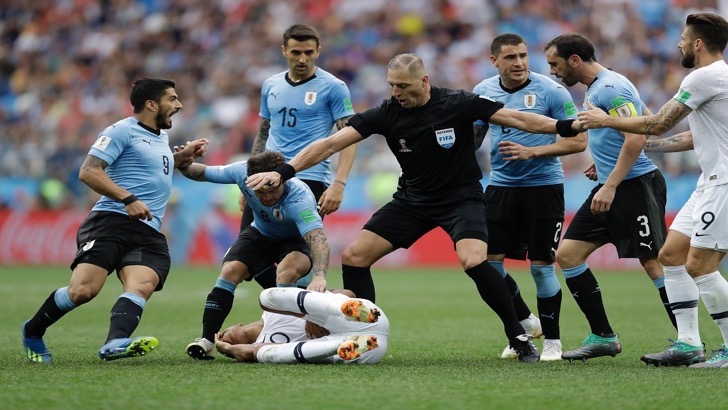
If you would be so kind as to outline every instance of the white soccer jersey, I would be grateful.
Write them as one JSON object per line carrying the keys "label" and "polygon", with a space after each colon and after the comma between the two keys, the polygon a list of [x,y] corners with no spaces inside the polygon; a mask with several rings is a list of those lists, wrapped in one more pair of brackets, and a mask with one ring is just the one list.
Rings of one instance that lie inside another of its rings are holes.
{"label": "white soccer jersey", "polygon": [[694,140],[694,147],[703,174],[697,185],[696,191],[701,191],[708,187],[728,183],[728,66],[725,61],[720,60],[710,65],[694,70],[682,81],[680,89],[673,98],[689,107],[693,110],[688,117],[690,127]]}
{"label": "white soccer jersey", "polygon": [[304,341],[308,340],[305,331],[305,320],[294,316],[273,313],[265,311],[262,316],[264,326],[255,343],[287,343]]}

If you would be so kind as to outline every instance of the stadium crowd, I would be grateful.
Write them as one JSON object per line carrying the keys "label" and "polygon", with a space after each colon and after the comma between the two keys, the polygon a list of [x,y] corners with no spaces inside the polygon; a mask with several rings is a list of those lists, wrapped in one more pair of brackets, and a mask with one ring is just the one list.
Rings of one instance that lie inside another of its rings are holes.
{"label": "stadium crowd", "polygon": [[[121,116],[132,114],[128,101],[129,85],[137,78],[147,75],[175,78],[184,106],[169,134],[173,146],[202,135],[210,139],[207,164],[229,163],[232,156],[249,153],[259,125],[260,86],[265,78],[288,67],[280,53],[281,35],[287,26],[301,21],[314,25],[322,36],[322,53],[317,64],[348,83],[356,111],[375,105],[388,96],[388,86],[383,80],[387,61],[398,53],[413,51],[424,58],[433,84],[469,90],[482,79],[497,74],[488,58],[490,41],[499,33],[516,32],[528,41],[532,71],[549,74],[543,50],[545,43],[559,33],[580,32],[594,42],[599,62],[627,76],[636,85],[645,103],[654,111],[671,98],[687,71],[679,67],[677,45],[685,16],[698,9],[726,14],[728,2],[719,0],[411,0],[392,2],[384,0],[211,0],[202,2],[194,0],[7,0],[0,12],[0,176],[42,180],[41,191],[70,193],[46,197],[64,199],[59,203],[44,204],[53,207],[88,205],[90,192],[77,180],[79,166],[99,132]],[[387,154],[383,138],[362,143],[352,173],[364,174],[384,170],[399,171],[393,157]],[[652,157],[667,174],[697,173],[693,154],[678,153]],[[565,172],[581,172],[590,162],[588,152],[563,158]],[[580,107],[583,88],[573,87],[570,91]],[[487,150],[482,150],[482,167],[487,171]]]}

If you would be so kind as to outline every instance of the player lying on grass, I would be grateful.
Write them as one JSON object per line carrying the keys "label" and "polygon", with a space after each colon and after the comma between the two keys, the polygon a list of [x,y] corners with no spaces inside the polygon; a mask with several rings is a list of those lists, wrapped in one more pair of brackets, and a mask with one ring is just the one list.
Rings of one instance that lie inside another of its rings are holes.
{"label": "player lying on grass", "polygon": [[215,346],[219,352],[240,362],[279,363],[350,363],[373,364],[380,362],[387,350],[389,327],[388,319],[379,307],[366,299],[354,299],[352,291],[344,290],[322,293],[308,291],[297,288],[269,288],[260,293],[259,302],[264,311],[262,318],[255,322],[232,326],[215,335]]}

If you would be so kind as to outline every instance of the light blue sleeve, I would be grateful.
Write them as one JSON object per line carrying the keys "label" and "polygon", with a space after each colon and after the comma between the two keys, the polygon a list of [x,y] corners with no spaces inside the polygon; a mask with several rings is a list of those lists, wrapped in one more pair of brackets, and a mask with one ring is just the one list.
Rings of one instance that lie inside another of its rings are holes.
{"label": "light blue sleeve", "polygon": [[244,187],[247,176],[247,164],[245,161],[241,161],[230,164],[221,166],[210,166],[206,167],[204,175],[206,181],[221,184],[236,184]]}
{"label": "light blue sleeve", "polygon": [[549,103],[550,117],[558,120],[571,119],[577,119],[578,110],[573,101],[571,94],[563,87],[557,85],[552,87],[546,94],[549,99]]}
{"label": "light blue sleeve", "polygon": [[314,229],[323,228],[322,220],[316,208],[317,207],[317,203],[313,195],[310,191],[306,193],[302,192],[296,194],[296,199],[291,201],[286,204],[286,210],[285,214],[295,223],[302,237],[307,233]]}
{"label": "light blue sleeve", "polygon": [[333,120],[337,120],[341,118],[354,115],[353,107],[349,90],[345,83],[337,79],[333,82],[329,102],[333,118]]}
{"label": "light blue sleeve", "polygon": [[268,107],[267,103],[268,95],[270,84],[269,80],[265,80],[261,89],[261,96],[260,109],[259,116],[265,119],[270,120],[271,116]]}
{"label": "light blue sleeve", "polygon": [[125,126],[119,125],[111,125],[100,133],[92,147],[90,149],[88,155],[91,155],[101,159],[108,164],[112,164],[122,153],[130,143],[131,134]]}

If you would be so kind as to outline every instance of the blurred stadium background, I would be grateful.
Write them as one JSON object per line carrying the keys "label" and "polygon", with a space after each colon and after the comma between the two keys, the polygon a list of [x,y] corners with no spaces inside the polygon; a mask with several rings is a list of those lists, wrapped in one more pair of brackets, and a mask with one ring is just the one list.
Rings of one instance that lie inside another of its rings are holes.
{"label": "blurred stadium background", "polygon": [[[388,98],[385,64],[397,53],[414,51],[424,58],[433,84],[471,90],[481,79],[497,74],[488,59],[490,40],[499,33],[516,32],[528,41],[532,71],[548,74],[542,47],[552,38],[564,32],[581,32],[595,43],[599,62],[631,78],[653,112],[671,98],[687,71],[680,67],[677,46],[686,14],[700,10],[728,14],[727,0],[400,0],[206,0],[4,0],[0,9],[0,265],[69,264],[75,251],[74,231],[98,196],[77,180],[78,168],[100,130],[131,113],[128,94],[132,80],[146,75],[175,78],[184,108],[170,131],[173,145],[203,135],[211,140],[205,163],[216,165],[247,157],[259,126],[259,91],[264,78],[288,68],[280,50],[282,32],[291,24],[302,22],[315,26],[322,36],[322,53],[317,64],[347,82],[357,112]],[[237,188],[190,182],[176,173],[173,198],[164,221],[175,264],[217,264],[238,231]],[[338,264],[341,253],[373,211],[392,195],[399,167],[381,138],[371,138],[361,144],[341,210],[325,219],[332,249],[332,264]],[[668,213],[673,216],[691,193],[699,172],[693,153],[650,155],[668,178]],[[431,233],[408,252],[395,252],[379,264],[391,266],[456,265],[451,243],[441,232]],[[565,157],[567,213],[573,213],[594,185],[580,174],[590,162],[588,153]],[[623,270],[639,266],[617,260],[611,246],[590,257],[590,265]],[[488,153],[483,149],[479,154],[487,184]],[[580,107],[584,89],[578,86],[570,90]]]}

